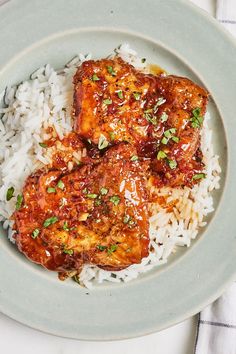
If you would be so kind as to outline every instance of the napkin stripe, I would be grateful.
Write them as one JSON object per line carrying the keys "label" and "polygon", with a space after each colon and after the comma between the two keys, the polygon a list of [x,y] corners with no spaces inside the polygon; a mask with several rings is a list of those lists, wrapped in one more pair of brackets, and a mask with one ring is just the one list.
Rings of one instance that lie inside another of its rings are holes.
{"label": "napkin stripe", "polygon": [[198,315],[198,319],[196,331],[196,335],[194,349],[194,354],[198,353],[196,352],[198,343],[199,332],[200,320],[201,322],[200,316],[200,312]]}
{"label": "napkin stripe", "polygon": [[200,318],[199,323],[209,325],[220,327],[224,327],[229,328],[236,329],[236,325],[232,325],[219,322],[214,322],[212,321],[202,320]]}
{"label": "napkin stripe", "polygon": [[236,24],[236,21],[234,20],[230,20],[218,19],[219,22],[229,24]]}

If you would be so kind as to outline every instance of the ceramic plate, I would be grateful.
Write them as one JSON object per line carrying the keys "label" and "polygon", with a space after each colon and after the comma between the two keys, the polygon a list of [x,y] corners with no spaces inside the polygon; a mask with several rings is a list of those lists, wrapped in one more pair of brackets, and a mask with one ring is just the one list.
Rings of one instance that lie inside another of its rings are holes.
{"label": "ceramic plate", "polygon": [[196,313],[220,295],[235,275],[236,243],[235,205],[236,155],[235,96],[236,74],[235,68],[236,46],[232,38],[212,19],[189,2],[181,0],[147,0],[143,1],[129,0],[102,0],[98,2],[93,0],[32,0],[28,1],[10,0],[1,6],[0,11],[0,91],[6,86],[27,79],[30,73],[40,66],[49,63],[58,68],[79,52],[86,53],[90,52],[97,58],[106,56],[121,43],[127,42],[150,62],[158,64],[169,72],[189,77],[205,85],[211,94],[210,110],[214,117],[212,122],[215,150],[220,156],[220,161],[223,171],[221,177],[221,189],[214,194],[215,211],[208,220],[208,226],[189,249],[185,249],[171,257],[166,265],[156,268],[136,280],[126,284],[109,284],[96,287],[90,291],[71,281],[60,282],[55,274],[44,270],[26,260],[7,239],[6,234],[1,230],[0,249],[0,310],[9,316],[34,328],[50,333],[67,337],[90,340],[108,340],[121,339],[143,335],[168,327]]}

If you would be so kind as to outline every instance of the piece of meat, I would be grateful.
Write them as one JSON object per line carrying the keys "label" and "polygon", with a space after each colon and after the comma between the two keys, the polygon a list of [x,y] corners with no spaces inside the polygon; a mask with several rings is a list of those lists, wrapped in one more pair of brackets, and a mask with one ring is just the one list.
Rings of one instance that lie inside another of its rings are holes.
{"label": "piece of meat", "polygon": [[[137,70],[131,65],[125,62],[118,56],[113,59],[104,59],[96,61],[91,60],[83,63],[78,69],[74,77],[75,90],[74,95],[74,130],[85,140],[89,140],[101,150],[106,147],[123,141],[127,141],[136,147],[139,156],[150,159],[154,178],[157,178],[157,184],[174,186],[192,183],[192,178],[195,173],[202,170],[203,164],[199,161],[200,131],[208,99],[207,91],[186,78],[171,76],[145,74]],[[164,152],[166,157],[157,160],[158,151]]]}
{"label": "piece of meat", "polygon": [[148,231],[149,227],[147,202],[148,198],[146,187],[146,177],[147,163],[138,161],[136,149],[128,144],[122,143],[108,150],[98,164],[89,163],[76,169],[70,173],[64,174],[60,170],[38,171],[27,179],[23,192],[23,203],[20,209],[14,213],[13,218],[15,222],[16,238],[16,243],[19,249],[31,260],[42,265],[48,269],[55,270],[61,273],[74,270],[79,272],[84,263],[95,264],[105,269],[116,270],[122,269],[132,264],[141,262],[142,258],[148,255],[149,240]]}

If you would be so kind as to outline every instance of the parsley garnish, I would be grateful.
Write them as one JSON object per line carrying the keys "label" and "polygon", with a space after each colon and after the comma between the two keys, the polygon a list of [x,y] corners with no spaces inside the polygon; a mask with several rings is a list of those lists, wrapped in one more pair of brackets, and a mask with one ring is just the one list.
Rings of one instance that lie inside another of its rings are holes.
{"label": "parsley garnish", "polygon": [[171,169],[175,169],[177,166],[177,162],[174,160],[168,160],[168,164]]}
{"label": "parsley garnish", "polygon": [[68,231],[70,231],[70,228],[68,227],[68,223],[66,220],[63,224],[63,230]]}
{"label": "parsley garnish", "polygon": [[107,250],[107,253],[110,255],[117,250],[118,246],[115,244],[111,245]]}
{"label": "parsley garnish", "polygon": [[146,120],[154,125],[157,125],[157,119],[154,115],[153,117],[150,113],[147,112],[150,110],[148,110],[144,112],[144,116]]}
{"label": "parsley garnish", "polygon": [[47,189],[47,193],[56,193],[56,189],[52,187],[48,187]]}
{"label": "parsley garnish", "polygon": [[32,233],[31,237],[34,239],[37,238],[40,232],[40,231],[37,227]]}
{"label": "parsley garnish", "polygon": [[73,254],[74,251],[71,249],[65,249],[64,248],[63,253],[70,255],[74,255]]}
{"label": "parsley garnish", "polygon": [[45,143],[41,142],[39,142],[39,146],[41,146],[43,148],[47,148],[49,146]]}
{"label": "parsley garnish", "polygon": [[97,245],[97,248],[101,251],[103,251],[107,249],[107,246],[99,245]]}
{"label": "parsley garnish", "polygon": [[110,137],[111,141],[114,141],[115,137],[115,136],[114,132],[109,132]]}
{"label": "parsley garnish", "polygon": [[87,197],[91,199],[95,199],[99,196],[97,194],[89,193],[88,195],[87,193]]}
{"label": "parsley garnish", "polygon": [[8,188],[6,195],[6,200],[8,201],[12,199],[14,192],[14,187],[9,187],[11,188]]}
{"label": "parsley garnish", "polygon": [[107,66],[107,68],[108,74],[109,72],[112,76],[116,76],[116,72],[114,70],[112,66]]}
{"label": "parsley garnish", "polygon": [[157,159],[160,160],[166,158],[167,156],[165,152],[161,150],[159,150],[157,155]]}
{"label": "parsley garnish", "polygon": [[130,160],[133,161],[137,161],[138,160],[138,156],[137,155],[133,155]]}
{"label": "parsley garnish", "polygon": [[19,210],[22,204],[23,200],[23,196],[21,195],[17,195],[16,208],[16,210]]}
{"label": "parsley garnish", "polygon": [[136,100],[140,100],[141,94],[137,92],[134,92],[133,95],[135,99]]}
{"label": "parsley garnish", "polygon": [[104,99],[103,102],[105,105],[109,105],[112,104],[112,100],[108,98],[109,99]]}
{"label": "parsley garnish", "polygon": [[115,195],[111,197],[110,196],[110,201],[115,205],[117,206],[120,202],[120,197],[116,195]]}
{"label": "parsley garnish", "polygon": [[160,118],[160,120],[162,123],[168,120],[168,116],[167,113],[163,112]]}
{"label": "parsley garnish", "polygon": [[156,113],[158,109],[158,107],[166,102],[166,101],[167,100],[162,97],[160,97],[156,103],[153,109],[154,111],[154,113]]}
{"label": "parsley garnish", "polygon": [[92,81],[99,81],[100,80],[96,74],[93,74],[92,79],[91,77]]}
{"label": "parsley garnish", "polygon": [[197,108],[192,111],[193,117],[190,118],[191,124],[192,127],[195,128],[200,128],[203,122],[203,116],[199,115],[201,114],[201,112],[200,108]]}
{"label": "parsley garnish", "polygon": [[62,180],[59,180],[57,184],[57,187],[61,189],[62,191],[65,187],[65,186]]}
{"label": "parsley garnish", "polygon": [[43,225],[45,228],[57,222],[58,220],[59,219],[55,216],[51,217],[47,219],[44,221]]}
{"label": "parsley garnish", "polygon": [[141,61],[143,63],[145,63],[146,59],[147,58],[142,58]]}
{"label": "parsley garnish", "polygon": [[123,99],[123,93],[120,89],[117,93],[118,97],[121,99]]}
{"label": "parsley garnish", "polygon": [[197,180],[206,178],[206,174],[204,173],[201,173],[193,175],[192,180]]}
{"label": "parsley garnish", "polygon": [[106,195],[108,193],[108,189],[104,187],[103,186],[100,190],[100,194],[102,195]]}
{"label": "parsley garnish", "polygon": [[104,135],[101,134],[99,138],[98,147],[99,150],[101,150],[105,148],[109,145],[109,143]]}

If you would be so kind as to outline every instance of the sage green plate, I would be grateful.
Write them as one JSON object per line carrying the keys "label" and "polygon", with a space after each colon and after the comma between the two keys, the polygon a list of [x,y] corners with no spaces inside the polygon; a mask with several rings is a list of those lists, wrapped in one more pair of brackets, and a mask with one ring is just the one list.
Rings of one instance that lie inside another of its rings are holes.
{"label": "sage green plate", "polygon": [[103,285],[89,291],[70,281],[58,282],[56,274],[46,271],[26,260],[7,239],[6,235],[2,230],[0,242],[0,310],[9,316],[29,326],[50,333],[66,337],[89,340],[112,340],[138,336],[154,332],[172,325],[196,313],[219,296],[234,278],[236,271],[236,225],[235,221],[236,141],[235,107],[236,73],[235,67],[236,53],[236,45],[232,38],[212,19],[188,1],[178,0],[101,0],[97,1],[91,0],[11,0],[0,7],[0,92],[5,86],[27,79],[36,68],[46,63],[50,63],[58,68],[79,52],[85,53],[92,52],[94,57],[105,57],[120,43],[127,42],[150,62],[157,63],[169,72],[189,77],[205,85],[210,92],[212,97],[209,108],[213,116],[212,124],[215,149],[219,155],[222,168],[221,189],[214,194],[214,201],[217,211],[210,216],[208,226],[189,249],[183,249],[171,257],[167,265],[154,269],[136,280],[127,284]]}

